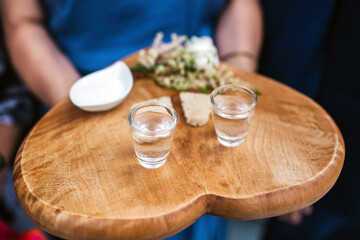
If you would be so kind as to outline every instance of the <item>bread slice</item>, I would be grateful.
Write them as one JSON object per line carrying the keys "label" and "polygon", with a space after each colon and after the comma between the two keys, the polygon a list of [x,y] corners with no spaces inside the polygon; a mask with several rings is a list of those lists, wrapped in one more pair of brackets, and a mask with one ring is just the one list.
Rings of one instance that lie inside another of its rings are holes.
{"label": "bread slice", "polygon": [[169,96],[165,96],[163,97],[157,98],[146,101],[147,102],[155,102],[162,103],[172,108],[173,108],[172,101],[171,103],[171,98]]}
{"label": "bread slice", "polygon": [[[171,103],[171,98],[167,96],[163,96],[165,97],[156,98],[141,102],[134,104],[131,108],[131,109],[140,104],[151,102],[160,103],[165,104],[165,105],[170,107],[173,108],[172,101]],[[137,112],[140,113],[146,111],[161,112],[166,113],[168,112],[164,109],[160,109],[156,107],[149,107],[145,109],[141,109]]]}
{"label": "bread slice", "polygon": [[143,103],[152,102],[161,103],[166,105],[172,108],[173,108],[172,101],[171,103],[171,98],[168,96],[163,96],[165,97],[156,98],[141,102],[135,104],[130,108],[132,108],[138,105]]}
{"label": "bread slice", "polygon": [[180,94],[180,98],[183,110],[186,120],[187,124],[191,125],[192,126],[201,126],[207,123],[209,119],[209,117],[212,111],[212,109],[210,101],[210,95],[208,94],[197,93],[187,92],[181,92]]}

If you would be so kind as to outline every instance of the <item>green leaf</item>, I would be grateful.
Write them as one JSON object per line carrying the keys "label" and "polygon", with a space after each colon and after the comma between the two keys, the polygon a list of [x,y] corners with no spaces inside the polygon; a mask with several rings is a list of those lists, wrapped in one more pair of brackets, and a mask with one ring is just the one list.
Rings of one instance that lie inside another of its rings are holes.
{"label": "green leaf", "polygon": [[132,71],[139,72],[149,72],[150,70],[141,64],[139,63],[135,64],[137,65],[130,66],[130,70]]}
{"label": "green leaf", "polygon": [[207,93],[205,94],[209,93],[207,89],[206,85],[202,85],[204,86],[201,86],[201,92],[203,93]]}
{"label": "green leaf", "polygon": [[218,76],[216,74],[212,74],[212,76],[211,77],[216,80],[218,80]]}
{"label": "green leaf", "polygon": [[251,90],[255,91],[254,92],[257,96],[261,96],[261,92],[256,88],[252,86],[251,89]]}

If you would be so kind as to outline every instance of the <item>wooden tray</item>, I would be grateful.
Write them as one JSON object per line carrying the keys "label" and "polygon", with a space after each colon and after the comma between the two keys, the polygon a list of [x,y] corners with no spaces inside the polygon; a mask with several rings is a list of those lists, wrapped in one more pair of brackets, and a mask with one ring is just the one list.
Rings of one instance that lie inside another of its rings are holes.
{"label": "wooden tray", "polygon": [[[73,106],[68,99],[54,107],[38,123],[24,141],[18,153],[14,168],[14,186],[21,205],[29,217],[43,229],[57,236],[74,239],[139,239],[162,238],[172,235],[187,227],[203,215],[208,214],[235,219],[256,219],[274,216],[300,209],[317,201],[332,187],[339,175],[344,161],[344,144],[341,134],[331,117],[317,104],[307,97],[286,86],[262,76],[233,69],[238,76],[254,84],[262,92],[247,139],[240,147],[226,148],[218,143],[211,120],[204,126],[196,128],[186,125],[177,91],[163,89],[147,79],[136,80],[132,91],[125,101],[114,110],[103,113],[87,113]],[[162,96],[171,96],[174,107],[179,116],[179,123],[175,132],[175,140],[166,164],[157,170],[145,169],[139,165],[133,150],[127,119],[128,110],[134,103]],[[135,55],[124,60],[130,65],[135,62]]]}

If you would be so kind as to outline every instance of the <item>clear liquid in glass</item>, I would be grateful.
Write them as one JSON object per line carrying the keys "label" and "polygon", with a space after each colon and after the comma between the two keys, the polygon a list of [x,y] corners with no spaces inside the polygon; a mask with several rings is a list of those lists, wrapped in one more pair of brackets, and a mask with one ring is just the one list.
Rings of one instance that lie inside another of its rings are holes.
{"label": "clear liquid in glass", "polygon": [[[251,108],[250,104],[237,96],[218,96],[216,100],[217,108],[218,109],[214,110],[212,115],[215,128],[219,142],[225,146],[232,147],[238,146],[244,141],[248,131],[252,118],[254,114],[254,109],[247,111]],[[237,114],[235,112],[243,112]]]}
{"label": "clear liquid in glass", "polygon": [[141,129],[141,131],[136,130],[132,131],[132,135],[133,139],[135,152],[141,165],[147,168],[157,168],[161,166],[165,163],[171,147],[173,139],[173,130],[165,131],[170,128],[174,121],[173,118],[166,113],[160,112],[150,112],[143,112],[136,115],[132,120],[134,125]]}

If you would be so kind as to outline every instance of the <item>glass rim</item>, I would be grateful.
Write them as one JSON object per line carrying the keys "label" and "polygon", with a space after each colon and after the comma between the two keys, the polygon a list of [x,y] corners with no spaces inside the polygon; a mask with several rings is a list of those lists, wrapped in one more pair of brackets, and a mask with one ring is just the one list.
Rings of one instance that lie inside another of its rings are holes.
{"label": "glass rim", "polygon": [[[160,133],[167,132],[173,130],[176,126],[178,122],[178,116],[176,112],[173,108],[162,103],[157,102],[153,101],[155,102],[147,102],[138,104],[131,108],[128,115],[128,121],[130,126],[138,131],[148,133],[154,133],[152,132]],[[149,106],[162,107],[169,111],[174,119],[170,126],[165,129],[158,130],[154,130],[152,131],[143,129],[138,127],[139,126],[134,125],[132,120],[131,119],[133,115],[134,112],[139,109],[145,107],[151,107]]]}
{"label": "glass rim", "polygon": [[[257,104],[258,100],[257,96],[254,91],[245,86],[237,84],[227,84],[229,85],[224,85],[214,89],[210,95],[210,100],[213,108],[229,113],[240,114],[249,112],[254,109]],[[231,110],[222,108],[217,106],[214,99],[214,95],[221,90],[226,88],[230,88],[230,87],[234,88],[234,87],[239,89],[244,90],[252,95],[253,99],[253,101],[249,108],[250,109],[242,110]]]}

